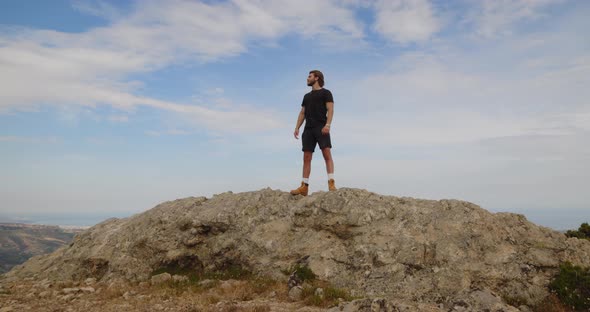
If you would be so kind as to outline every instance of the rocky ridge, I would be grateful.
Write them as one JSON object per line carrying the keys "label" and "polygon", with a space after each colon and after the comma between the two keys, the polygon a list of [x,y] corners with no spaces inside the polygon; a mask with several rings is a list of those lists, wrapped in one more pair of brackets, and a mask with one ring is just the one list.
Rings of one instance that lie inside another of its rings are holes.
{"label": "rocky ridge", "polygon": [[547,286],[561,262],[569,261],[577,265],[590,266],[590,242],[567,237],[562,233],[530,223],[523,215],[507,213],[491,213],[471,203],[457,200],[423,200],[405,197],[385,196],[359,189],[344,188],[334,192],[317,192],[308,197],[292,196],[285,192],[270,189],[236,194],[229,192],[209,197],[191,197],[163,203],[145,212],[128,218],[107,220],[76,236],[71,244],[48,255],[35,257],[4,275],[2,284],[20,280],[83,281],[90,278],[106,284],[120,280],[136,283],[148,281],[157,269],[174,268],[203,272],[212,272],[236,266],[260,275],[287,281],[284,271],[298,263],[310,268],[318,277],[338,287],[349,289],[354,297],[363,298],[341,306],[341,310],[358,311],[413,311],[425,310],[425,305],[436,311],[525,311],[548,297]]}

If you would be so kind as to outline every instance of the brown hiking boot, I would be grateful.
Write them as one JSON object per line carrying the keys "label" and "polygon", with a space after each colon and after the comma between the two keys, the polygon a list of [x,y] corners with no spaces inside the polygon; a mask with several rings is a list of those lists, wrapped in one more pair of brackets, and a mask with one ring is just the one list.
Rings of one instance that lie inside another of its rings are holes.
{"label": "brown hiking boot", "polygon": [[290,194],[295,195],[300,195],[307,196],[308,194],[308,185],[307,185],[303,182],[301,182],[301,186],[298,188],[290,191]]}
{"label": "brown hiking boot", "polygon": [[335,180],[333,179],[329,179],[328,183],[329,189],[329,191],[335,191],[337,190],[335,186]]}

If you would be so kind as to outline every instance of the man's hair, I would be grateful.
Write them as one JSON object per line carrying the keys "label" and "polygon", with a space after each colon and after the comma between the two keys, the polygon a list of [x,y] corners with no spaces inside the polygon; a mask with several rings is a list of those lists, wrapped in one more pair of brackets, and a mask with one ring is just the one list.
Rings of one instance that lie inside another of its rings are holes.
{"label": "man's hair", "polygon": [[321,88],[322,87],[324,86],[324,76],[322,72],[318,70],[313,70],[308,73],[313,74],[314,74],[314,76],[318,78],[318,82]]}

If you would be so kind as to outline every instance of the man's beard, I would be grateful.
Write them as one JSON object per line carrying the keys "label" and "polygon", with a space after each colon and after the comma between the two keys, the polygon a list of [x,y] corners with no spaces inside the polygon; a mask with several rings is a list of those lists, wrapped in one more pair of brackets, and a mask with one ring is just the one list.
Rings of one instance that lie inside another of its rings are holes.
{"label": "man's beard", "polygon": [[309,86],[313,86],[315,83],[315,81],[310,81],[312,82],[308,81],[307,84]]}

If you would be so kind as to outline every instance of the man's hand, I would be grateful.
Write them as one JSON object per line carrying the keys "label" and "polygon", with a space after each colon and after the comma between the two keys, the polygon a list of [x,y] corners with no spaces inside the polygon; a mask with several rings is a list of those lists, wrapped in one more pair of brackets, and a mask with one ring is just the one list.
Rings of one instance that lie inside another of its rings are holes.
{"label": "man's hand", "polygon": [[298,139],[299,137],[298,138],[299,134],[299,129],[295,129],[294,131],[294,135],[295,139]]}
{"label": "man's hand", "polygon": [[321,131],[323,135],[324,134],[325,135],[329,134],[330,128],[330,127],[331,126],[327,125],[323,127]]}

